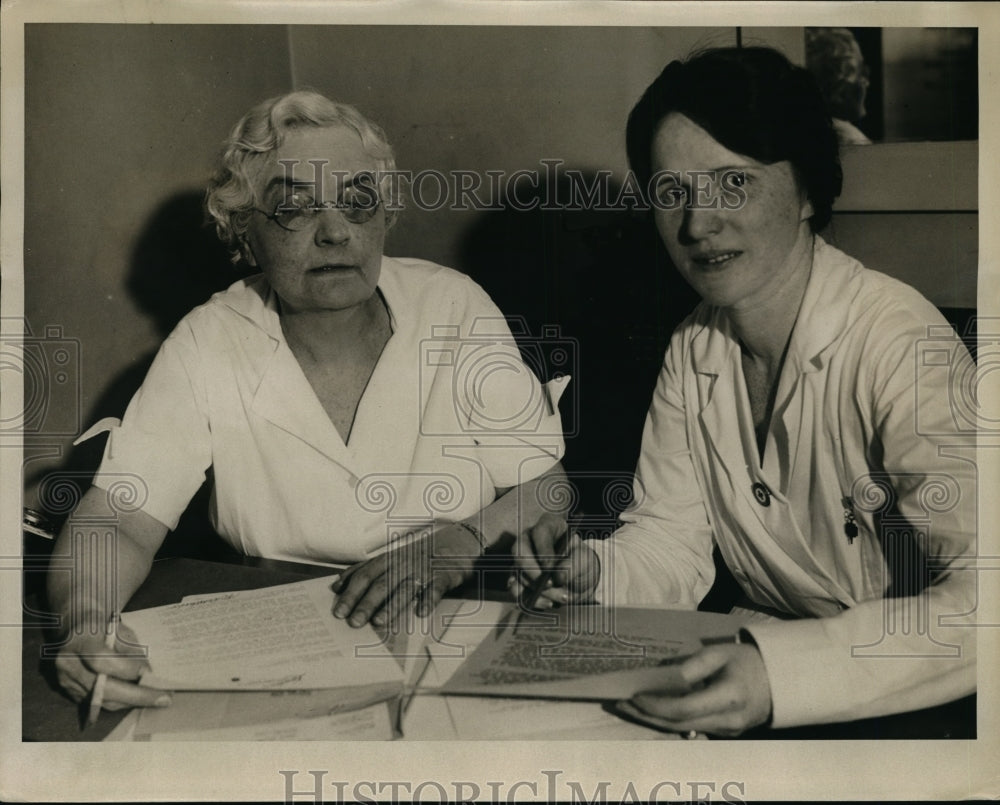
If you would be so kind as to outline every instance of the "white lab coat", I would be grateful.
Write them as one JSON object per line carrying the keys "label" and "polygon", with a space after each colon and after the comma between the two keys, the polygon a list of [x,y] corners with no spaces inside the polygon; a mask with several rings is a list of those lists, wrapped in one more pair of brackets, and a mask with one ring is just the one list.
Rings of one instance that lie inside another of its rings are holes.
{"label": "white lab coat", "polygon": [[[599,601],[695,608],[713,580],[712,548],[715,543],[754,608],[780,617],[752,620],[747,627],[763,657],[771,687],[774,727],[838,721],[930,706],[975,690],[974,612],[976,600],[975,572],[966,568],[975,549],[977,499],[974,441],[951,394],[970,357],[936,309],[908,285],[871,271],[817,237],[812,272],[788,349],[761,464],[737,344],[726,316],[716,308],[700,305],[672,337],[647,419],[635,483],[635,502],[610,540],[596,543],[604,571],[598,593]],[[935,581],[922,596],[885,598],[894,581],[885,554],[903,555],[902,563],[916,568],[914,543],[926,552]]]}
{"label": "white lab coat", "polygon": [[312,562],[356,562],[383,551],[395,538],[434,520],[455,521],[473,515],[494,500],[496,488],[516,486],[545,472],[561,457],[564,449],[557,403],[563,382],[544,388],[521,360],[503,316],[480,287],[463,274],[420,260],[383,258],[379,286],[390,312],[392,332],[360,402],[348,444],[340,438],[283,337],[274,294],[262,276],[238,282],[186,316],[164,343],[119,427],[113,427],[95,485],[110,490],[120,483],[139,485],[130,504],[172,528],[211,467],[214,480],[211,514],[217,532],[247,555]]}

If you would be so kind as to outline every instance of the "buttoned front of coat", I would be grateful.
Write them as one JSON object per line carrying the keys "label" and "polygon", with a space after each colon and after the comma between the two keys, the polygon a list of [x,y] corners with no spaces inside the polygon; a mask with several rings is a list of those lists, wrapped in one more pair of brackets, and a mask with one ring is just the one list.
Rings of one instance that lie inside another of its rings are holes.
{"label": "buttoned front of coat", "polygon": [[[723,311],[702,305],[675,332],[650,406],[635,483],[635,500],[614,537],[599,546],[604,573],[598,595],[605,602],[695,607],[711,586],[714,570],[710,552],[715,544],[754,608],[797,620],[749,625],[768,668],[776,725],[845,719],[936,703],[955,689],[974,687],[974,630],[955,624],[975,608],[975,573],[961,569],[975,548],[976,479],[973,440],[957,426],[949,394],[949,372],[921,362],[923,341],[944,322],[939,313],[913,289],[863,266],[817,238],[811,274],[782,370],[762,461],[758,452],[737,340]],[[887,635],[893,619],[909,612],[924,619],[921,633]],[[884,598],[898,589],[916,589],[906,573],[934,581],[923,597]],[[856,647],[881,643],[889,654],[881,660],[858,656]],[[959,340],[946,341],[956,362],[969,360]],[[922,655],[962,655],[954,663],[932,663]],[[942,630],[934,617],[948,613],[953,628]],[[900,708],[896,695],[909,687],[906,706]]]}

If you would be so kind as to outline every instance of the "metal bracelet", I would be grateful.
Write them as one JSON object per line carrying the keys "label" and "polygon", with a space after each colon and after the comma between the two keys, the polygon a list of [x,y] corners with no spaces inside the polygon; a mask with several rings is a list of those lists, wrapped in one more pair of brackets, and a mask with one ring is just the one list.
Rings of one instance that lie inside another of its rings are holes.
{"label": "metal bracelet", "polygon": [[475,536],[480,544],[482,553],[485,553],[489,546],[482,532],[476,527],[466,522],[460,521],[455,523],[455,525],[463,528]]}

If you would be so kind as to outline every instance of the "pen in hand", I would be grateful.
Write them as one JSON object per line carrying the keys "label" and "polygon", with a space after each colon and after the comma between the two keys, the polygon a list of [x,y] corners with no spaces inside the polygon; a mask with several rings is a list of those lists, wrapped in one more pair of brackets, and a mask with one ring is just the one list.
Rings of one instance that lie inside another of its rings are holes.
{"label": "pen in hand", "polygon": [[[91,693],[87,718],[85,724],[85,728],[93,726],[96,722],[103,706],[105,689],[107,682],[107,674],[102,672],[97,674]],[[116,612],[109,620],[106,628],[105,647],[109,650],[114,651],[116,627],[118,616]]]}
{"label": "pen in hand", "polygon": [[542,568],[542,572],[523,590],[520,596],[521,609],[530,610],[535,609],[542,594],[551,584],[554,578],[561,557],[561,552],[568,543],[569,528],[555,543],[553,547],[555,556],[551,565],[546,568]]}

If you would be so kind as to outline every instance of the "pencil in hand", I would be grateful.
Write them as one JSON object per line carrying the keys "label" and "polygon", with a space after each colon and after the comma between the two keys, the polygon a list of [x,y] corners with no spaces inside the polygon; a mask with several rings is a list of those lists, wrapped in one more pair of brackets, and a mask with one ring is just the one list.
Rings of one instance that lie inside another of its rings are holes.
{"label": "pencil in hand", "polygon": [[[102,672],[97,675],[91,692],[88,713],[84,728],[93,726],[96,722],[103,706],[105,689],[107,682],[107,674]],[[116,624],[119,616],[113,615],[109,620],[106,628],[105,647],[109,650],[114,651],[115,642]]]}
{"label": "pencil in hand", "polygon": [[553,549],[555,553],[554,560],[548,567],[543,567],[540,574],[524,588],[520,596],[520,607],[524,610],[532,610],[536,609],[544,591],[552,584],[559,563],[562,559],[562,552],[567,548],[569,532],[567,528],[567,532],[558,538],[555,543]]}

